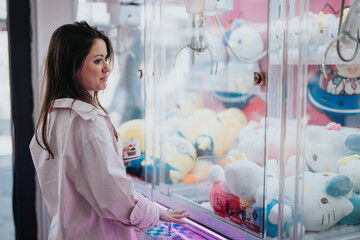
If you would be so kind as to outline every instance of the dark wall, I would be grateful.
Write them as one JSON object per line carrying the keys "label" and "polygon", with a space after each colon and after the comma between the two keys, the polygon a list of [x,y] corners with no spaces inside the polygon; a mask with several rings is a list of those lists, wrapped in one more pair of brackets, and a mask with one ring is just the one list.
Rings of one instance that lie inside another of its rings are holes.
{"label": "dark wall", "polygon": [[31,81],[31,33],[30,10],[30,1],[26,0],[7,0],[8,16],[9,57],[10,77],[11,103],[11,118],[12,128],[13,150],[13,210],[15,226],[16,239],[37,239],[37,227],[35,207],[35,172],[29,149],[29,144],[34,132],[34,125],[32,117],[33,107],[33,97]]}

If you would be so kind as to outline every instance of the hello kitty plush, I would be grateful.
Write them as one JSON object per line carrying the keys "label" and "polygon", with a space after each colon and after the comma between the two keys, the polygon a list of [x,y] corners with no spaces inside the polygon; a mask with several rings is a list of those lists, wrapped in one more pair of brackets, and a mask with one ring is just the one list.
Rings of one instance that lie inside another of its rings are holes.
{"label": "hello kitty plush", "polygon": [[345,156],[347,150],[345,144],[346,135],[339,129],[341,128],[331,130],[331,124],[329,124],[328,127],[324,126],[320,126],[310,125],[307,127],[305,147],[305,161],[311,172],[330,172],[339,173],[339,166],[338,160]]}
{"label": "hello kitty plush", "polygon": [[345,141],[345,145],[348,149],[347,153],[345,154],[348,156],[356,154],[360,155],[360,134],[351,134],[349,135],[348,135]]}
{"label": "hello kitty plush", "polygon": [[[329,44],[334,41],[337,36],[339,19],[333,14],[325,14],[324,12],[320,11],[315,22],[312,22],[312,28],[310,28],[311,36],[313,36],[309,39],[312,46],[310,54],[316,59],[321,60]],[[330,50],[329,55],[335,55],[335,46]]]}
{"label": "hello kitty plush", "polygon": [[[265,128],[265,123],[263,118],[259,123],[255,121],[251,121],[243,128],[239,132],[237,139],[237,144],[233,148],[245,154],[248,160],[256,163],[261,166],[264,165],[265,157],[265,150],[266,152],[266,159],[272,159],[279,160],[280,139],[281,129],[279,125],[277,120],[268,118],[269,122],[269,126]],[[292,127],[296,122],[288,121],[288,127],[286,133],[288,139],[287,142],[287,146],[285,158],[287,159],[296,153],[296,142],[294,141],[296,138],[296,127]],[[267,141],[265,140],[265,136],[267,137]]]}
{"label": "hello kitty plush", "polygon": [[353,192],[360,194],[360,155],[356,154],[345,157],[341,158],[338,162],[339,162],[339,173],[348,176],[352,182],[354,186]]}
{"label": "hello kitty plush", "polygon": [[[303,182],[303,209],[301,217],[301,221],[304,225],[306,231],[322,231],[328,229],[333,226],[343,218],[348,215],[353,211],[354,207],[349,199],[352,192],[352,184],[349,178],[343,175],[340,175],[336,173],[326,173],[328,172],[319,173],[305,172]],[[295,176],[291,176],[285,180],[285,195],[289,197],[293,203],[295,200],[295,186],[296,180]]]}

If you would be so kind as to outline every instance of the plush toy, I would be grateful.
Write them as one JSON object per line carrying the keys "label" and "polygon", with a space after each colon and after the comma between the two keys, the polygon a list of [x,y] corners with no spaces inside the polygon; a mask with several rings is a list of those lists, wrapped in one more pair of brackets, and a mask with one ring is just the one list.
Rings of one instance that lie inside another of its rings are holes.
{"label": "plush toy", "polygon": [[295,16],[290,19],[288,29],[288,55],[289,61],[294,62],[298,61],[299,55],[300,32],[300,18],[299,16]]}
{"label": "plush toy", "polygon": [[209,201],[212,208],[216,214],[221,216],[225,218],[226,217],[233,217],[240,212],[239,199],[238,197],[234,195],[229,191],[224,191],[222,186],[222,182],[224,178],[224,172],[222,168],[218,165],[212,165],[208,172],[208,178],[212,184],[211,188],[209,192]]}
{"label": "plush toy", "polygon": [[340,174],[348,176],[352,182],[354,186],[354,187],[353,191],[356,193],[360,193],[360,155],[356,154],[341,158],[339,161],[339,172]]}
{"label": "plush toy", "polygon": [[246,124],[247,120],[245,114],[240,110],[236,108],[229,108],[217,114],[200,132],[194,144],[197,150],[198,156],[209,155],[223,155],[227,153],[231,145],[236,138],[237,134],[242,127]]}
{"label": "plush toy", "polygon": [[[209,198],[210,204],[213,208],[215,213],[224,217],[228,217],[231,220],[238,223],[255,232],[262,232],[264,228],[264,217],[271,219],[274,224],[267,223],[267,235],[272,237],[277,236],[277,212],[278,206],[276,202],[277,198],[274,198],[278,184],[278,180],[275,173],[277,166],[276,161],[269,160],[269,169],[266,175],[267,189],[267,194],[265,199],[264,192],[264,177],[265,173],[264,169],[253,162],[245,160],[246,156],[241,153],[236,156],[228,156],[226,165],[224,169],[218,165],[214,165],[210,168],[208,176],[212,184],[209,194]],[[284,222],[290,219],[292,212],[290,207],[285,206]],[[268,213],[264,215],[264,203],[267,204]],[[235,204],[237,200],[239,203]]]}
{"label": "plush toy", "polygon": [[222,183],[223,188],[244,200],[253,201],[255,200],[255,195],[259,188],[263,186],[264,169],[258,165],[250,161],[244,160],[240,160],[226,165],[224,169],[225,175],[224,181]]}
{"label": "plush toy", "polygon": [[132,139],[139,139],[140,141],[141,158],[137,159],[131,161],[125,165],[126,167],[127,173],[142,178],[144,177],[144,169],[142,169],[141,163],[143,162],[145,154],[145,147],[144,126],[144,119],[134,119],[123,123],[120,126],[117,130],[119,134],[119,137],[121,141],[129,141]]}
{"label": "plush toy", "polygon": [[252,161],[260,165],[264,165],[264,153],[266,145],[265,144],[265,128],[258,123],[254,121],[250,121],[246,126],[239,131],[237,138],[237,144],[235,147],[236,150],[245,154],[248,160]]}
{"label": "plush toy", "polygon": [[[279,211],[279,199],[276,193],[271,194],[268,190],[268,195],[271,195],[270,201],[266,201],[266,236],[274,238],[278,237],[278,231],[279,225],[278,227]],[[293,211],[293,202],[291,202],[291,199],[284,195],[283,202],[283,212],[281,220],[283,227],[285,236],[282,237],[286,238],[289,237],[293,239],[294,226],[293,221],[294,212]],[[260,214],[258,223],[262,232],[264,229],[264,223],[262,219],[264,219],[264,206],[263,202],[264,202],[263,194],[264,190],[260,188],[256,197],[258,199],[253,207],[252,214],[257,213],[255,214]],[[298,236],[301,236],[305,231],[304,227],[300,224],[298,224]]]}
{"label": "plush toy", "polygon": [[168,137],[174,136],[178,136],[179,127],[183,125],[186,119],[186,118],[176,115],[170,115],[166,118],[165,125],[165,132],[166,136],[170,136]]}
{"label": "plush toy", "polygon": [[314,172],[339,172],[339,165],[338,160],[346,155],[346,147],[344,143],[347,136],[338,128],[332,128],[337,125],[330,124],[326,126],[328,127],[311,125],[307,127],[305,146],[305,160],[310,170]]}
{"label": "plush toy", "polygon": [[[348,198],[351,194],[352,184],[349,178],[343,175],[340,175],[336,173],[327,172],[319,173],[305,172],[303,182],[303,212],[301,216],[301,221],[304,225],[306,231],[322,231],[330,228],[343,218],[348,215],[353,211],[354,207]],[[295,200],[295,186],[296,180],[295,176],[291,176],[285,180],[285,195],[289,197],[293,203]]]}
{"label": "plush toy", "polygon": [[[281,129],[279,125],[275,120],[273,121],[269,119],[269,124],[268,129],[264,127],[264,122],[262,119],[259,123],[255,121],[251,121],[243,128],[239,132],[237,139],[237,144],[233,147],[247,156],[247,159],[256,163],[261,166],[264,165],[265,159],[265,148],[267,152],[266,159],[272,159],[279,160],[280,156],[280,151],[279,153],[281,138],[280,139]],[[295,122],[289,122],[286,134],[287,138],[286,144],[286,154],[285,156],[287,160],[291,155],[296,154],[296,127],[292,127]],[[265,138],[265,132],[266,136],[267,140]]]}
{"label": "plush toy", "polygon": [[175,114],[179,116],[185,117],[190,115],[191,114],[196,110],[203,108],[204,104],[202,97],[200,94],[193,92],[188,92],[185,94],[181,94],[178,98],[175,104],[176,107],[174,113]]}
{"label": "plush toy", "polygon": [[[229,42],[230,46],[236,54],[238,56],[244,59],[251,60],[255,58],[260,56],[264,49],[263,41],[259,32],[254,28],[244,22],[245,21],[240,20],[241,25],[237,23],[237,27],[233,29],[229,37]],[[259,71],[259,67],[257,62],[251,63],[245,63],[241,62],[235,58],[231,53],[230,56],[230,60],[228,63],[228,77],[230,85],[230,89],[235,92],[250,94],[257,93],[258,88],[254,87],[253,82],[253,73]]]}
{"label": "plush toy", "polygon": [[340,224],[353,225],[360,224],[360,196],[359,198],[360,190],[360,148],[359,146],[360,142],[360,134],[351,134],[345,139],[345,144],[348,149],[347,154],[349,156],[341,158],[339,161],[340,166],[339,169],[339,173],[346,176],[350,178],[350,179],[353,184],[353,192],[351,198],[349,199],[354,206],[354,210],[350,214],[339,221]]}
{"label": "plush toy", "polygon": [[261,181],[263,174],[262,169],[254,163],[244,160],[245,156],[241,154],[238,159],[243,159],[228,162],[224,169],[218,165],[212,165],[208,173],[208,178],[212,184],[209,193],[209,201],[215,213],[223,217],[228,218],[232,221],[244,226],[249,229],[255,232],[260,232],[260,227],[258,223],[260,215],[260,213],[256,214],[251,214],[252,207],[254,203],[254,196],[258,187],[262,184]]}
{"label": "plush toy", "polygon": [[190,172],[184,175],[183,180],[182,180],[184,184],[193,184],[197,182],[198,181],[204,181],[208,176],[208,172],[210,168],[213,164],[213,162],[209,161],[210,160],[198,158],[195,165],[194,166],[190,171]]}
{"label": "plush toy", "polygon": [[[165,161],[163,170],[165,175],[165,179],[164,180],[166,184],[177,184],[181,182],[184,175],[186,175],[194,166],[197,157],[195,148],[192,143],[188,140],[184,138],[178,137],[172,137],[167,139],[164,147],[165,147],[164,157]],[[147,179],[151,179],[153,172],[153,166],[155,166],[155,182],[159,183],[159,175],[160,165],[159,156],[154,157],[150,155],[142,165],[146,165],[146,171]]]}
{"label": "plush toy", "polygon": [[348,151],[346,153],[347,156],[351,155],[358,154],[360,155],[360,134],[350,134],[352,135],[348,135],[345,141],[345,145],[348,149]]}
{"label": "plush toy", "polygon": [[207,108],[203,108],[195,111],[189,116],[185,118],[183,123],[178,127],[177,134],[182,137],[186,138],[191,141],[189,142],[195,143],[195,141],[197,137],[201,131],[203,127],[207,125],[211,120],[215,118],[216,114],[215,112]]}
{"label": "plush toy", "polygon": [[356,225],[360,224],[360,198],[359,194],[353,192],[350,199],[348,200],[352,203],[353,207],[353,211],[348,215],[343,218],[338,222],[339,224],[348,225]]}
{"label": "plush toy", "polygon": [[[321,11],[318,15],[318,20],[317,18],[316,24],[312,24],[313,28],[310,29],[314,32],[312,32],[313,39],[310,40],[316,41],[318,42],[314,42],[314,45],[318,47],[314,53],[317,54],[317,59],[322,59],[323,56],[329,44],[337,37],[339,22],[339,20],[335,15],[331,14],[325,14]],[[330,54],[336,54],[335,51],[335,47],[333,47],[330,52],[329,56],[330,58]]]}
{"label": "plush toy", "polygon": [[217,91],[212,93],[214,97],[224,104],[227,107],[236,107],[242,109],[246,106],[248,101],[256,94],[260,93],[260,86],[254,86],[254,72],[260,72],[257,61],[246,63],[242,62],[235,57],[233,53],[229,48],[231,48],[239,58],[247,60],[252,60],[260,56],[265,48],[260,34],[257,30],[241,19],[235,19],[232,24],[232,28],[227,32],[229,43],[228,49],[229,57],[228,63],[223,75],[220,73],[220,79],[227,79],[227,86],[224,91]]}

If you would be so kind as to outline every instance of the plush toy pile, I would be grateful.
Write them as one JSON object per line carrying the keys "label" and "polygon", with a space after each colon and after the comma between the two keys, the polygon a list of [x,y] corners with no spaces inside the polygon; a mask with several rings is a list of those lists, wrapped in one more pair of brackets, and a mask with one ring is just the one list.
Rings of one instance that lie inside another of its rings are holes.
{"label": "plush toy pile", "polygon": [[[247,124],[247,119],[244,113],[240,110],[236,108],[229,108],[217,113],[207,108],[203,108],[191,107],[191,110],[183,108],[179,113],[170,115],[165,123],[166,133],[163,156],[165,160],[165,165],[164,182],[168,184],[176,184],[181,183],[192,184],[196,182],[196,178],[206,178],[208,169],[212,163],[204,159],[198,159],[198,157],[207,156],[219,156],[227,154],[231,145],[235,142],[237,135],[241,128]],[[159,182],[160,153],[151,153],[148,150],[148,155],[142,154],[142,158],[132,161],[126,165],[128,173],[141,178],[152,179],[154,172],[156,178],[155,182]],[[122,141],[139,138],[143,154],[145,149],[144,142],[144,120],[136,119],[124,123],[119,127],[120,137]],[[146,147],[150,149],[151,145]]]}
{"label": "plush toy pile", "polygon": [[[236,143],[229,152],[225,166],[215,165],[211,166],[208,175],[211,186],[209,193],[209,200],[211,207],[216,214],[235,222],[255,233],[260,233],[265,229],[262,221],[266,220],[266,236],[271,237],[277,237],[279,218],[283,226],[285,237],[291,238],[300,237],[309,232],[316,232],[327,231],[337,225],[360,225],[360,200],[359,196],[360,188],[360,134],[354,134],[354,129],[341,127],[339,124],[331,123],[326,126],[306,126],[304,160],[300,160],[305,166],[298,165],[299,177],[294,174],[296,168],[284,169],[283,194],[279,199],[279,182],[278,152],[271,149],[279,149],[279,141],[275,140],[278,132],[276,122],[270,121],[267,131],[272,137],[267,146],[266,161],[266,168],[264,168],[264,150],[265,131],[263,124],[251,121],[239,131]],[[289,140],[286,154],[287,166],[297,164],[291,161],[295,159],[295,147]],[[298,209],[295,217],[295,202],[302,202],[302,208]],[[291,131],[287,133],[295,141],[297,133]],[[279,204],[280,200],[283,204],[281,219],[279,213]],[[303,176],[300,171],[304,171]],[[297,219],[296,224],[293,219]]]}
{"label": "plush toy pile", "polygon": [[[289,33],[288,37],[289,49],[289,61],[298,61],[299,53],[300,29],[302,32],[302,39],[308,43],[307,47],[309,56],[317,62],[321,62],[323,56],[329,44],[334,41],[338,34],[339,18],[332,14],[326,14],[321,11],[318,13],[307,12],[305,16],[302,18],[304,22],[300,23],[300,17],[296,16],[291,18],[288,25]],[[270,56],[275,57],[273,56],[279,57],[282,55],[281,42],[284,26],[283,22],[279,20],[270,22],[270,42],[269,46],[271,51],[279,54],[271,54]],[[334,46],[329,49],[328,58],[337,58],[337,54]],[[344,51],[344,46],[341,47]]]}

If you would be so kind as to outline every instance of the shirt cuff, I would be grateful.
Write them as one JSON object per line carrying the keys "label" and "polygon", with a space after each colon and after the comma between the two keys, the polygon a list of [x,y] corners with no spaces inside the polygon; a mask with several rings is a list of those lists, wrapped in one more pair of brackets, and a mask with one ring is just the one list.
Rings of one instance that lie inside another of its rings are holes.
{"label": "shirt cuff", "polygon": [[158,224],[159,220],[159,209],[154,203],[143,196],[143,195],[139,194],[139,199],[132,211],[130,217],[130,224],[142,231],[145,231],[153,227]]}

